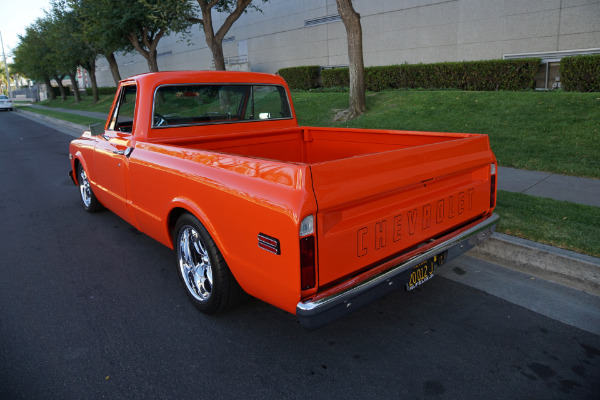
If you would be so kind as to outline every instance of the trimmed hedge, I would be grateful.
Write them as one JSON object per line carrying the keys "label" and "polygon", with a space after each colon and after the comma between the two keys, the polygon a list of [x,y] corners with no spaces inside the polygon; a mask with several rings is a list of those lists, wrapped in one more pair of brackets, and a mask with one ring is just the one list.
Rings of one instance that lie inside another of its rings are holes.
{"label": "trimmed hedge", "polygon": [[[452,62],[429,64],[411,64],[371,67],[365,68],[365,79],[367,91],[379,91],[388,89],[411,88],[472,90],[478,91],[517,90],[531,89],[535,88],[535,76],[539,69],[540,59],[522,59],[520,60],[495,60],[468,62]],[[347,68],[322,70],[323,86],[328,87],[349,86],[349,73]]]}
{"label": "trimmed hedge", "polygon": [[[349,87],[349,68],[335,68],[333,69],[325,69],[321,71],[321,74],[323,87],[329,88],[330,87]],[[368,75],[367,70],[370,68],[366,68],[365,75]]]}
{"label": "trimmed hedge", "polygon": [[559,70],[563,89],[568,91],[591,92],[600,92],[600,54],[596,55],[584,55],[580,56],[566,57],[561,60]]}
{"label": "trimmed hedge", "polygon": [[[98,91],[99,95],[114,95],[116,92],[117,88],[115,87],[98,87]],[[86,91],[86,95],[91,96],[93,95],[91,87],[85,89]]]}
{"label": "trimmed hedge", "polygon": [[319,81],[320,75],[320,66],[301,66],[299,67],[293,67],[280,69],[277,73],[285,79],[291,89],[298,89],[307,90],[319,87],[321,86]]}

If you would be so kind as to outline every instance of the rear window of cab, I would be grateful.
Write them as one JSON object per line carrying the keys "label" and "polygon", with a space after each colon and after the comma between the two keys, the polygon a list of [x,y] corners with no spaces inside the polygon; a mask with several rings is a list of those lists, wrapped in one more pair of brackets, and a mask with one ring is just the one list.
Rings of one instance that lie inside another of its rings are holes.
{"label": "rear window of cab", "polygon": [[279,85],[253,84],[215,84],[211,85],[193,84],[191,85],[167,85],[158,87],[155,92],[153,106],[153,128],[239,122],[247,122],[286,119],[291,119],[292,115],[285,87]]}

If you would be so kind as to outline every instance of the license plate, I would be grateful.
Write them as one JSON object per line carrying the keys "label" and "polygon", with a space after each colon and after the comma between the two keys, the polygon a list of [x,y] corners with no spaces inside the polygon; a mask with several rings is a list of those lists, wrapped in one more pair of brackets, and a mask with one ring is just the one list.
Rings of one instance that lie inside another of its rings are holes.
{"label": "license plate", "polygon": [[406,290],[410,291],[416,288],[426,282],[434,276],[434,258],[423,261],[415,266],[414,266],[411,272],[410,278],[406,285]]}

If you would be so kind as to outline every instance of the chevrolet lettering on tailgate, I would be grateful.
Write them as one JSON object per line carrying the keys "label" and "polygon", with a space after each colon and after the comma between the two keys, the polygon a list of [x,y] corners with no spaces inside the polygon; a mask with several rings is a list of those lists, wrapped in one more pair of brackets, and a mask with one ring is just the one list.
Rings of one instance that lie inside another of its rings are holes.
{"label": "chevrolet lettering on tailgate", "polygon": [[413,236],[419,231],[425,231],[437,225],[442,225],[447,219],[451,219],[462,214],[466,211],[472,210],[473,204],[472,197],[475,189],[471,188],[464,192],[460,192],[455,196],[451,195],[434,203],[429,203],[419,208],[414,208],[403,213],[373,223],[370,230],[369,227],[360,228],[357,232],[357,253],[358,257],[365,256],[368,252],[370,247],[375,250],[379,250],[385,247],[387,243],[399,242],[405,237]]}

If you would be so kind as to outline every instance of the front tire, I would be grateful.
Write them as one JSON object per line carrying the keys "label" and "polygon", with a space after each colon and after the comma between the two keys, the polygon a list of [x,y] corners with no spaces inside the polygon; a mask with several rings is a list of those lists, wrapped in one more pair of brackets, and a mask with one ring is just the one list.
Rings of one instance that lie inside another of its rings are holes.
{"label": "front tire", "polygon": [[178,272],[187,294],[196,308],[207,314],[218,313],[232,307],[242,299],[245,294],[233,276],[215,243],[203,225],[192,215],[185,214],[178,220],[174,232],[174,243]]}
{"label": "front tire", "polygon": [[78,163],[77,170],[77,178],[80,196],[85,210],[88,212],[93,213],[98,211],[102,209],[101,203],[99,202],[94,194],[89,182],[87,175],[82,165]]}

